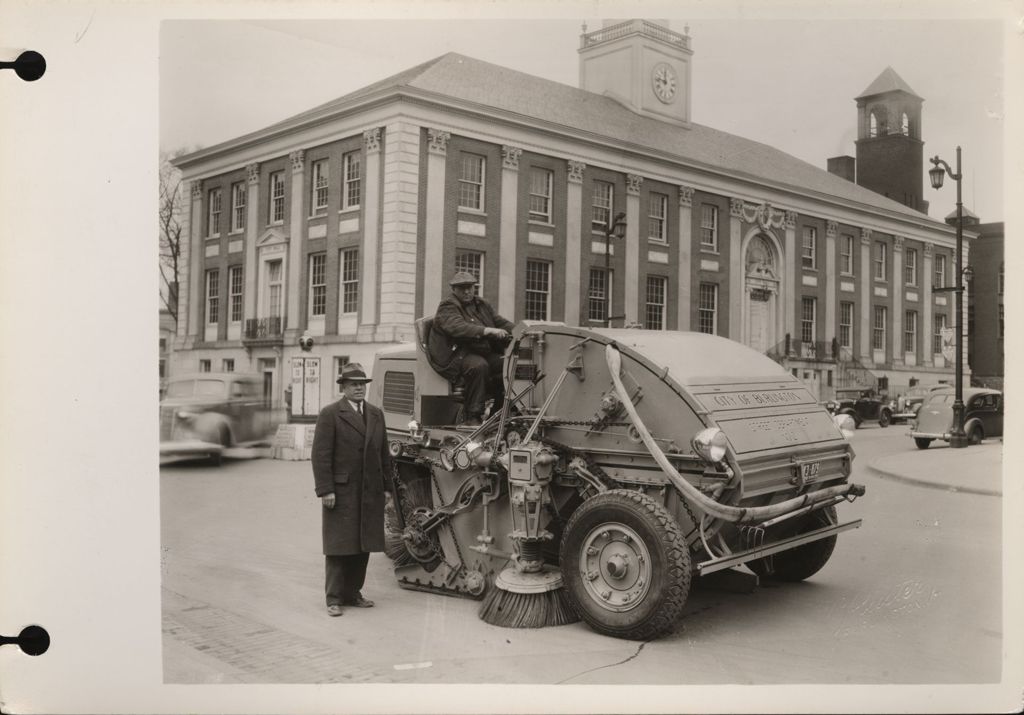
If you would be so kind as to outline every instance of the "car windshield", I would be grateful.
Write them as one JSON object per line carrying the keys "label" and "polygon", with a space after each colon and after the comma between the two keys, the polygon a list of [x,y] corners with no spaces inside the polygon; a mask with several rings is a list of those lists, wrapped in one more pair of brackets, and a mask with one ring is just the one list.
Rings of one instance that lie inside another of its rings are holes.
{"label": "car windshield", "polygon": [[172,382],[168,385],[165,396],[173,398],[188,397],[193,395],[195,385],[193,380],[180,381]]}
{"label": "car windshield", "polygon": [[225,383],[221,380],[203,379],[198,379],[196,383],[195,395],[200,397],[211,396],[224,396]]}

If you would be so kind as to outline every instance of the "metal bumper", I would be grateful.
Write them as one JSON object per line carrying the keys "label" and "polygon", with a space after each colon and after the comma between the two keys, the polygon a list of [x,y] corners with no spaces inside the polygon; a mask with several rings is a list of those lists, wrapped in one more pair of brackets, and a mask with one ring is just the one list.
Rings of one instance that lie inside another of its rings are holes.
{"label": "metal bumper", "polygon": [[222,445],[200,440],[180,440],[160,443],[160,463],[164,464],[172,461],[176,461],[204,456],[212,457],[220,454],[225,450]]}
{"label": "metal bumper", "polygon": [[736,566],[751,560],[794,548],[801,545],[822,539],[841,532],[860,527],[862,523],[861,518],[853,521],[821,528],[779,541],[702,562],[696,565],[697,570],[703,575]]}

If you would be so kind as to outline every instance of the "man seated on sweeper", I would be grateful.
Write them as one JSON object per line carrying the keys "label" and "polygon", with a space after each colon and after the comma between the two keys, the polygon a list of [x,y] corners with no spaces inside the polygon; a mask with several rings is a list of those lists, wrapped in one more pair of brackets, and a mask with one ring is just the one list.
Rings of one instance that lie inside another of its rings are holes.
{"label": "man seated on sweeper", "polygon": [[504,348],[511,337],[512,323],[497,313],[488,302],[476,294],[477,279],[469,272],[457,272],[450,281],[451,294],[438,305],[431,332],[443,336],[445,340],[431,340],[429,347],[432,359],[442,368],[441,374],[454,383],[461,377],[465,385],[465,420],[463,424],[474,426],[481,424],[486,400],[493,397],[496,410],[504,400],[504,388],[502,370]]}

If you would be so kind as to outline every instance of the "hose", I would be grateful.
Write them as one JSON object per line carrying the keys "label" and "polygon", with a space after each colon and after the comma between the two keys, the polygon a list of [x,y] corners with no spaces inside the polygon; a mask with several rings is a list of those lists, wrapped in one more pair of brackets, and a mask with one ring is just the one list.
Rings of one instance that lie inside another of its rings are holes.
{"label": "hose", "polygon": [[627,411],[645,445],[680,496],[696,504],[708,514],[716,518],[735,523],[746,523],[764,520],[822,501],[848,495],[852,491],[856,497],[862,488],[853,484],[845,484],[820,490],[778,503],[759,507],[739,507],[722,504],[709,498],[682,477],[668,459],[642,421],[619,375],[621,368],[621,354],[614,344],[606,345],[606,362],[619,399]]}

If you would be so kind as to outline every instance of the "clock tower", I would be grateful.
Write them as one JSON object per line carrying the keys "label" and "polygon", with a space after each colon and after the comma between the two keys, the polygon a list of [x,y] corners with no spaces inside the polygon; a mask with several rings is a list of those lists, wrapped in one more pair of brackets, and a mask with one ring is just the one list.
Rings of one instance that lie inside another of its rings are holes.
{"label": "clock tower", "polygon": [[588,34],[584,25],[579,51],[580,59],[580,88],[614,98],[637,113],[682,126],[690,126],[690,70],[692,53],[689,35],[670,30],[666,20],[633,19],[604,21],[602,28]]}

